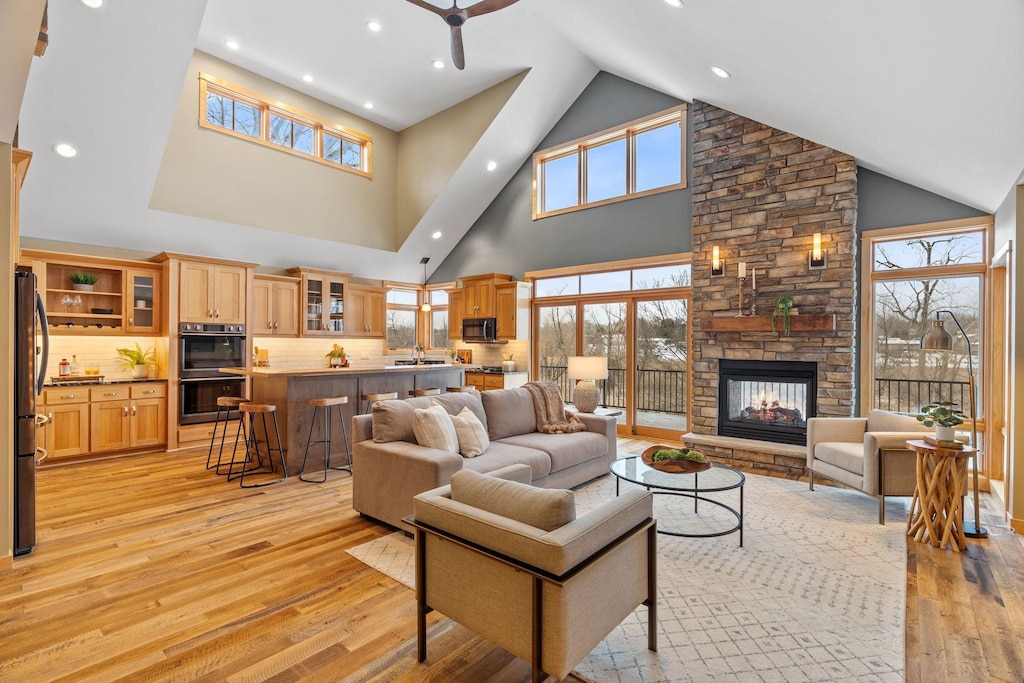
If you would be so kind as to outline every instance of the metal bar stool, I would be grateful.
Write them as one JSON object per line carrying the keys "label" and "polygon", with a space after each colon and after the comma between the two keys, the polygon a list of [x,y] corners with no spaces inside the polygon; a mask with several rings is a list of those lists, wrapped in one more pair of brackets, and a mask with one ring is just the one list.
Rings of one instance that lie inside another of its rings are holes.
{"label": "metal bar stool", "polygon": [[[313,408],[313,413],[303,461],[299,477],[303,481],[322,483],[326,481],[328,469],[345,470],[352,474],[352,459],[343,410],[340,406],[346,404],[350,401],[346,395],[328,398],[315,398],[307,400],[307,405]],[[348,464],[334,467],[330,467],[329,463],[331,452],[332,437],[331,414],[333,406],[339,406],[338,412],[343,434],[343,438],[348,459]],[[304,477],[309,446],[315,444],[323,444],[324,462],[323,477],[319,479],[308,479]],[[312,439],[318,408],[323,408],[324,418],[324,436],[322,440],[313,441]]]}
{"label": "metal bar stool", "polygon": [[[207,470],[215,467],[218,475],[228,474],[221,469],[224,465],[222,461],[225,439],[232,409],[237,411],[239,405],[248,399],[230,396],[222,396],[217,398],[217,411],[208,454],[206,466]],[[212,451],[217,438],[218,425],[220,425],[222,411],[224,415],[223,425],[219,428],[221,437],[218,458],[216,464],[212,466]],[[234,454],[237,449],[238,441],[242,431],[242,418],[240,413],[238,417],[239,421],[233,446],[231,460],[235,459]]]}
{"label": "metal bar stool", "polygon": [[446,388],[446,392],[467,392],[474,391],[476,387],[470,386],[450,386]]}
{"label": "metal bar stool", "polygon": [[363,403],[363,409],[360,414],[365,414],[369,409],[373,402],[383,400],[390,400],[398,398],[398,393],[394,391],[390,392],[368,393],[361,394],[361,399]]}
{"label": "metal bar stool", "polygon": [[[287,477],[287,471],[278,424],[275,405],[244,402],[239,405],[239,410],[243,417],[248,416],[246,435],[246,451],[240,472],[234,473],[234,457],[229,468],[228,480],[239,478],[241,488],[255,488],[283,482]],[[273,451],[277,451],[282,469],[282,477],[275,479],[246,484],[244,475],[258,473],[276,473],[273,460]],[[259,448],[260,440],[256,432],[256,414],[261,416],[268,460],[269,470],[265,470]],[[266,417],[268,413],[273,415],[274,435],[278,444],[277,448],[271,447],[270,434]],[[246,463],[255,462],[255,466],[246,468]]]}
{"label": "metal bar stool", "polygon": [[441,393],[439,388],[425,388],[421,389],[409,390],[409,395],[413,397],[421,397],[437,395]]}

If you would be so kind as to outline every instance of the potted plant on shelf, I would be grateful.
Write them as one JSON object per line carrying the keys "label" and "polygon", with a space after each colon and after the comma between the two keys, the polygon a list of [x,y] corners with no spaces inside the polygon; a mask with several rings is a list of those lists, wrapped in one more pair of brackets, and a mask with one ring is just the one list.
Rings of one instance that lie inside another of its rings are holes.
{"label": "potted plant on shelf", "polygon": [[335,368],[338,367],[347,367],[348,363],[346,354],[343,348],[337,344],[334,344],[332,349],[325,356],[329,362],[329,367]]}
{"label": "potted plant on shelf", "polygon": [[154,351],[153,347],[143,351],[137,341],[134,349],[127,347],[121,348],[117,348],[118,357],[117,359],[120,363],[120,369],[131,372],[134,379],[143,379],[149,376],[150,367],[155,365]]}
{"label": "potted plant on shelf", "polygon": [[72,284],[72,289],[80,291],[94,291],[94,285],[99,280],[98,276],[90,273],[74,273],[69,276],[69,278]]}
{"label": "potted plant on shelf", "polygon": [[964,423],[963,413],[955,408],[955,404],[951,402],[937,402],[923,407],[921,414],[917,415],[917,420],[922,422],[927,427],[934,426],[936,431],[935,436],[938,441],[955,441],[955,427]]}
{"label": "potted plant on shelf", "polygon": [[772,331],[777,333],[777,321],[781,319],[783,327],[782,335],[789,336],[791,327],[790,318],[794,303],[792,296],[787,294],[779,296],[775,299],[771,322],[772,322]]}

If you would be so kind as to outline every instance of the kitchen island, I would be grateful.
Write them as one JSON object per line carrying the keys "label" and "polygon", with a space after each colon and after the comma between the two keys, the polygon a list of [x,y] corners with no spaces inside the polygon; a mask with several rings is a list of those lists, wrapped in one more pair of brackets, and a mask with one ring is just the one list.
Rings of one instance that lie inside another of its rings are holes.
{"label": "kitchen island", "polygon": [[[221,368],[222,373],[252,377],[252,402],[277,405],[277,415],[289,476],[296,476],[300,471],[314,413],[306,403],[309,398],[348,396],[349,402],[332,410],[332,456],[336,464],[347,458],[337,416],[339,407],[350,436],[353,415],[370,409],[359,398],[364,394],[397,391],[399,398],[406,398],[413,389],[437,387],[444,393],[446,386],[461,386],[464,380],[463,366],[442,364],[379,367],[373,368],[330,368],[296,369],[259,367],[250,369],[238,368]],[[320,446],[312,446],[307,470],[322,467]],[[313,441],[323,438],[323,420],[321,415],[311,436]],[[272,437],[271,446],[278,447]]]}

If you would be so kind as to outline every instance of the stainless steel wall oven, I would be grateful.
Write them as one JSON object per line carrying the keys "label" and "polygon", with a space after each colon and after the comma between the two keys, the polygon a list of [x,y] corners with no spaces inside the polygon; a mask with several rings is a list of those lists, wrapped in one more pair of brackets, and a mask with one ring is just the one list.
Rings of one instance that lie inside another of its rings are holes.
{"label": "stainless steel wall oven", "polygon": [[217,409],[217,398],[224,396],[242,397],[244,393],[245,379],[220,372],[220,368],[233,367],[246,367],[246,342],[244,326],[209,323],[181,323],[179,327],[179,425],[213,422]]}

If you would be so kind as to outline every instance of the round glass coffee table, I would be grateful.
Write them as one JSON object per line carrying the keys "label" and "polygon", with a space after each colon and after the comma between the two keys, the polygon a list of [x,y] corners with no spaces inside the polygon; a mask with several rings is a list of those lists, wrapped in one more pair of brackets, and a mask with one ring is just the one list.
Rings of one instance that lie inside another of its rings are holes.
{"label": "round glass coffee table", "polygon": [[[610,471],[616,478],[616,495],[619,496],[619,482],[623,480],[643,486],[656,495],[672,495],[692,498],[694,502],[694,512],[698,512],[698,503],[702,501],[722,508],[735,517],[736,524],[728,529],[706,533],[687,533],[664,529],[659,524],[658,533],[683,537],[718,537],[739,531],[739,546],[743,547],[743,489],[745,482],[745,475],[735,468],[712,461],[708,470],[695,473],[670,473],[655,469],[642,462],[640,455],[615,460],[610,467]],[[720,501],[708,498],[705,494],[727,491],[739,488],[739,505],[737,509]]]}

